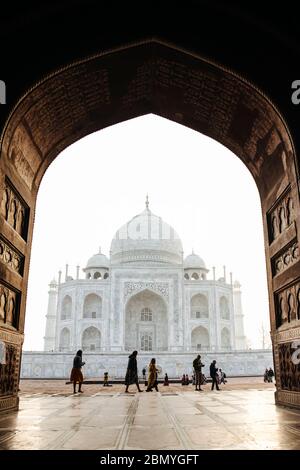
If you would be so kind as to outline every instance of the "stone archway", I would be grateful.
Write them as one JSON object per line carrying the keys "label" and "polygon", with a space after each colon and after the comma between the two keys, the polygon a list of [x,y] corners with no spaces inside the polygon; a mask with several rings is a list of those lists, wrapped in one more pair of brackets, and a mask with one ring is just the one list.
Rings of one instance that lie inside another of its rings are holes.
{"label": "stone archway", "polygon": [[149,351],[164,351],[168,350],[168,324],[167,307],[165,302],[161,296],[149,289],[145,289],[130,297],[126,304],[125,311],[125,334],[124,347],[126,351],[138,350],[146,352]]}
{"label": "stone archway", "polygon": [[90,326],[83,331],[82,336],[82,350],[85,352],[99,352],[101,349],[101,334],[98,328],[94,327],[95,326]]}
{"label": "stone archway", "polygon": [[199,327],[194,328],[191,333],[191,341],[192,349],[196,351],[209,351],[210,349],[209,333],[207,329],[208,328],[206,328],[202,326],[197,326]]}
{"label": "stone archway", "polygon": [[231,348],[231,343],[230,332],[228,328],[227,327],[223,327],[221,331],[221,349],[224,350],[230,350]]}
{"label": "stone archway", "polygon": [[[0,180],[1,268],[1,285],[0,340],[11,350],[10,363],[2,367],[2,375],[14,374],[10,378],[12,386],[8,394],[0,384],[0,410],[16,409],[18,405],[17,389],[24,328],[26,296],[36,197],[40,182],[48,166],[64,148],[87,134],[130,118],[149,113],[153,113],[177,122],[210,136],[232,150],[245,164],[255,179],[260,195],[263,219],[270,308],[270,315],[277,383],[276,402],[300,407],[300,389],[290,389],[285,379],[288,372],[282,351],[288,349],[292,358],[294,340],[300,339],[300,319],[291,310],[299,311],[300,269],[298,242],[300,223],[298,180],[295,150],[287,127],[280,113],[266,96],[255,86],[221,66],[175,46],[154,39],[100,54],[65,67],[36,84],[19,101],[6,123],[1,138]],[[117,323],[117,312],[111,324]],[[11,253],[9,257],[3,256],[7,252]]]}
{"label": "stone archway", "polygon": [[100,296],[96,294],[92,293],[89,293],[84,299],[83,310],[82,317],[85,318],[101,318],[102,312],[102,300]]}
{"label": "stone archway", "polygon": [[59,338],[59,351],[62,352],[69,352],[70,350],[70,339],[71,335],[70,334],[70,330],[66,327],[65,327],[61,330]]}

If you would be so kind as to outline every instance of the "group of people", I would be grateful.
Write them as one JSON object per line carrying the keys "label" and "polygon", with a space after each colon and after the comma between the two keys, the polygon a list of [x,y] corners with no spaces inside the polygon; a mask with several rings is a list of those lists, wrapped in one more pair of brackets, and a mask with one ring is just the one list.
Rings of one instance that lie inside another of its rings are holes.
{"label": "group of people", "polygon": [[[138,352],[134,351],[129,357],[129,358],[125,380],[126,390],[125,388],[125,393],[129,393],[128,389],[131,384],[136,384],[137,388],[139,392],[144,392],[140,388],[139,384],[137,364],[137,359],[136,359]],[[146,392],[152,392],[154,388],[158,392],[158,381],[157,379],[158,375],[158,371],[156,367],[156,359],[152,358],[150,362],[149,367],[147,386]],[[143,377],[147,376],[146,375],[146,371],[147,370],[143,369]]]}
{"label": "group of people", "polygon": [[[134,351],[129,357],[125,379],[125,393],[129,393],[128,389],[131,384],[135,384],[139,392],[143,392],[140,387],[139,383],[137,363],[137,351]],[[73,393],[76,393],[76,385],[78,382],[78,393],[83,393],[82,389],[83,377],[81,370],[85,363],[82,360],[82,350],[78,350],[75,357],[74,357],[70,380],[73,384]],[[158,392],[158,370],[156,366],[156,359],[152,357],[148,369],[148,379],[146,383],[146,369],[144,368],[142,372],[147,386],[146,392],[152,392],[154,388]],[[201,356],[199,355],[193,360],[193,371],[194,369],[193,383],[196,391],[202,391],[201,385],[207,382],[202,370],[205,365],[201,361]],[[212,380],[212,391],[216,385],[216,390],[219,390],[219,384],[226,384],[226,374],[220,369],[216,368],[216,359],[210,364],[210,376]],[[271,368],[266,370],[265,375],[265,381],[271,381],[274,374]],[[189,385],[190,381],[187,373],[182,376],[182,385]],[[108,381],[108,373],[105,371],[104,378],[104,386],[109,386]],[[164,386],[169,386],[169,380],[166,372],[164,382]]]}
{"label": "group of people", "polygon": [[189,385],[190,381],[188,374],[183,374],[181,381],[181,383],[184,387],[184,385]]}
{"label": "group of people", "polygon": [[273,382],[273,378],[275,374],[274,373],[273,369],[270,367],[268,370],[267,367],[264,373],[264,381],[265,383],[268,382],[270,383]]}

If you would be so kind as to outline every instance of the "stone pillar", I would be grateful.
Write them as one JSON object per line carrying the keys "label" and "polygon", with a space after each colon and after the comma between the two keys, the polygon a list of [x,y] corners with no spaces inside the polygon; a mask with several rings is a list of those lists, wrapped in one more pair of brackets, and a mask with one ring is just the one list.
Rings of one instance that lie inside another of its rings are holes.
{"label": "stone pillar", "polygon": [[65,271],[65,282],[67,282],[68,274],[68,264],[66,264]]}
{"label": "stone pillar", "polygon": [[240,282],[236,281],[233,287],[233,295],[234,315],[235,337],[235,343],[236,349],[241,350],[247,349],[246,338],[244,331],[244,317],[242,308],[241,291],[241,287]]}
{"label": "stone pillar", "polygon": [[58,293],[57,289],[58,285],[54,279],[49,283],[48,300],[48,305],[46,317],[46,324],[44,340],[44,351],[54,351],[55,347],[56,322],[57,306],[57,295]]}

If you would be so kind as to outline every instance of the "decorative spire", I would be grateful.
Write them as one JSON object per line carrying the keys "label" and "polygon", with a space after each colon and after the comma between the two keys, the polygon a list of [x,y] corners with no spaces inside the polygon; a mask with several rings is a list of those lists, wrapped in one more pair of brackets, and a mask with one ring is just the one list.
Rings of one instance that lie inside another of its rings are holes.
{"label": "decorative spire", "polygon": [[146,209],[149,210],[149,199],[148,194],[147,192],[145,204],[146,204]]}
{"label": "decorative spire", "polygon": [[99,254],[103,254],[101,252],[101,246],[99,246]]}

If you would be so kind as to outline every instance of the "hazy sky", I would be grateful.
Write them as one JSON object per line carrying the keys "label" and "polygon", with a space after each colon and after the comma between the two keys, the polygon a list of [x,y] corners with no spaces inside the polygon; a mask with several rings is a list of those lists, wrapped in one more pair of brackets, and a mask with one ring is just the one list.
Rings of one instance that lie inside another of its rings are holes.
{"label": "hazy sky", "polygon": [[[149,194],[150,208],[153,213],[160,216],[176,230],[182,240],[185,257],[193,250],[203,258],[209,270],[208,279],[212,278],[212,267],[216,266],[216,277],[223,276],[223,264],[227,267],[228,278],[231,270],[234,279],[238,279],[242,285],[245,332],[253,347],[261,347],[259,330],[263,321],[269,332],[269,320],[262,220],[259,196],[254,180],[245,166],[234,154],[220,144],[192,130],[153,115],[146,115],[108,128],[88,136],[64,150],[48,169],[43,179],[38,195],[30,269],[25,332],[24,350],[42,350],[48,297],[48,284],[53,277],[58,278],[58,270],[65,272],[65,263],[69,264],[69,274],[75,277],[77,264],[83,269],[89,257],[98,252],[100,246],[103,253],[109,255],[111,241],[118,228],[144,209],[146,194]],[[85,276],[81,270],[80,278]]]}

